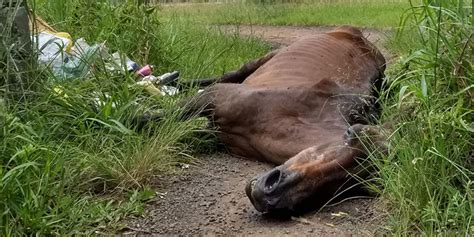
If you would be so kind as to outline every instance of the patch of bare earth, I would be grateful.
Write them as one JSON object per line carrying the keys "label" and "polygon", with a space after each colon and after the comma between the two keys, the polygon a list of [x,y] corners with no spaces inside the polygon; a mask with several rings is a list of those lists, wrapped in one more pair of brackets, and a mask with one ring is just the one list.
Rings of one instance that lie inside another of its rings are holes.
{"label": "patch of bare earth", "polygon": [[[130,217],[126,222],[127,228],[120,234],[131,235],[226,235],[299,236],[372,236],[380,231],[381,212],[377,211],[377,200],[363,198],[348,200],[338,204],[332,204],[320,210],[313,211],[302,216],[283,219],[264,215],[256,211],[246,196],[244,190],[246,183],[250,178],[271,168],[270,164],[235,157],[228,154],[218,153],[201,159],[203,164],[192,166],[180,175],[172,177],[164,177],[159,180],[161,193],[147,205],[145,215],[141,217]],[[262,26],[239,26],[239,33],[244,36],[255,35],[272,43],[277,47],[290,44],[300,37],[326,31],[331,28],[323,27],[284,27]],[[381,49],[384,33],[376,30],[364,30],[365,35]],[[235,26],[220,26],[221,30],[229,32],[235,32]]]}
{"label": "patch of bare earth", "polygon": [[312,212],[300,217],[280,218],[263,215],[255,210],[245,195],[244,188],[249,178],[270,169],[271,165],[255,161],[248,160],[221,153],[202,158],[202,165],[191,167],[182,175],[177,176],[162,180],[162,187],[163,192],[147,205],[146,215],[142,217],[132,217],[126,225],[130,228],[122,234],[190,235],[244,235],[303,236],[307,235],[322,236],[367,236],[374,235],[377,230],[377,225],[380,215],[376,210],[375,205],[376,201],[372,199],[358,199],[350,200]]}
{"label": "patch of bare earth", "polygon": [[[335,28],[331,26],[273,26],[251,25],[223,25],[219,26],[212,26],[228,34],[237,33],[242,36],[256,37],[264,40],[272,44],[276,48],[288,45],[294,42],[301,37],[305,37],[320,33],[326,32]],[[362,28],[363,35],[371,42],[375,44],[386,58],[389,62],[394,56],[383,46],[386,39],[391,36],[391,31],[386,29],[380,29]]]}

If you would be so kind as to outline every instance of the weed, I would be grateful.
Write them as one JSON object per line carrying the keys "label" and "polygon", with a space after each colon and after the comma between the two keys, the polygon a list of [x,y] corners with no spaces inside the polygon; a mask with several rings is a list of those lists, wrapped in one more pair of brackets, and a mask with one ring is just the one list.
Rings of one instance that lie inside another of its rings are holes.
{"label": "weed", "polygon": [[473,78],[472,55],[466,52],[472,51],[472,5],[463,1],[424,1],[418,6],[411,0],[412,8],[402,20],[402,24],[398,33],[397,44],[408,46],[402,49],[404,54],[397,64],[390,68],[389,73],[390,88],[388,93],[396,96],[384,98],[384,114],[382,120],[393,125],[394,130],[390,140],[392,145],[390,156],[374,159],[380,171],[380,182],[384,188],[381,193],[391,203],[389,232],[398,235],[408,235],[421,232],[427,235],[468,235],[474,232],[473,180],[474,174],[472,167],[473,127]]}

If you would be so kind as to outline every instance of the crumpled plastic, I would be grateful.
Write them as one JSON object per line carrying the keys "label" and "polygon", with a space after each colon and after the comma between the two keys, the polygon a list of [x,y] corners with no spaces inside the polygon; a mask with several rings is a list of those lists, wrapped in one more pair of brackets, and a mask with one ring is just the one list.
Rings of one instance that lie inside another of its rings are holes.
{"label": "crumpled plastic", "polygon": [[98,44],[91,46],[86,43],[84,39],[79,39],[74,43],[68,33],[60,33],[40,32],[37,36],[33,36],[32,39],[36,44],[38,49],[38,63],[51,69],[56,78],[63,79],[68,79],[84,77],[89,73],[96,57],[102,46]]}
{"label": "crumpled plastic", "polygon": [[105,45],[101,44],[95,44],[91,46],[87,45],[84,40],[85,44],[81,46],[75,45],[72,52],[66,59],[63,63],[58,64],[51,67],[54,74],[60,78],[66,79],[81,78],[86,77],[91,72],[91,68],[95,60],[99,57],[101,50],[104,50]]}
{"label": "crumpled plastic", "polygon": [[106,62],[105,66],[107,70],[117,72],[134,71],[139,66],[125,55],[118,52],[110,55],[104,43],[89,45],[82,37],[74,42],[67,33],[61,33],[40,32],[37,36],[33,36],[33,41],[37,42],[38,54],[38,60],[39,64],[51,69],[56,78],[63,79],[86,78],[91,71],[96,60],[100,57]]}
{"label": "crumpled plastic", "polygon": [[64,61],[67,56],[67,51],[70,50],[73,44],[72,40],[68,37],[64,35],[60,36],[52,33],[44,32],[40,32],[37,37],[33,37],[33,41],[37,43],[39,51],[38,58],[38,63],[45,65],[55,65],[60,64]]}
{"label": "crumpled plastic", "polygon": [[[62,80],[66,79],[87,78],[94,69],[95,62],[100,58],[105,64],[105,70],[117,73],[135,72],[136,76],[140,78],[136,85],[141,87],[153,97],[157,98],[161,96],[170,96],[178,94],[179,90],[175,87],[168,85],[175,82],[179,76],[179,72],[176,71],[164,74],[158,77],[152,75],[153,67],[150,65],[146,65],[140,69],[138,65],[124,54],[119,52],[110,55],[104,43],[89,45],[82,37],[74,42],[69,34],[62,32],[56,33],[43,31],[39,33],[36,37],[33,37],[33,41],[37,42],[38,52],[38,60],[39,64],[50,69],[55,77]],[[101,99],[95,98],[99,101]],[[98,102],[99,106],[102,105]]]}

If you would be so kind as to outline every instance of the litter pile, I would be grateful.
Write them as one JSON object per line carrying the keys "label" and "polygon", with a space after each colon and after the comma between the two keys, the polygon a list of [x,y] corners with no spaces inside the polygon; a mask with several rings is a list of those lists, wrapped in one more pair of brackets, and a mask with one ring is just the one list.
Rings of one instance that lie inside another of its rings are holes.
{"label": "litter pile", "polygon": [[153,65],[147,65],[141,66],[119,51],[111,54],[110,55],[104,41],[104,43],[89,45],[82,37],[74,41],[68,32],[58,32],[51,27],[41,18],[37,17],[36,22],[38,33],[31,38],[37,47],[38,51],[38,63],[44,67],[49,68],[57,79],[64,80],[79,78],[86,78],[94,71],[94,66],[99,59],[103,62],[107,71],[113,73],[135,73],[137,80],[136,85],[143,87],[151,96],[174,95],[178,93],[178,89],[170,85],[176,82],[180,76],[178,71],[171,72],[158,76],[153,76]]}

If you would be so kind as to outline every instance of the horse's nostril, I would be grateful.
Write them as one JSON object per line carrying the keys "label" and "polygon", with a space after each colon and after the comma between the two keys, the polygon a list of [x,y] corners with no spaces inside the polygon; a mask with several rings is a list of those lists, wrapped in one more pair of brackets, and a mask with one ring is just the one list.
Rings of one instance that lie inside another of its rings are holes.
{"label": "horse's nostril", "polygon": [[277,169],[273,169],[268,175],[266,180],[265,181],[265,187],[266,191],[271,191],[279,184],[281,177],[281,171]]}

